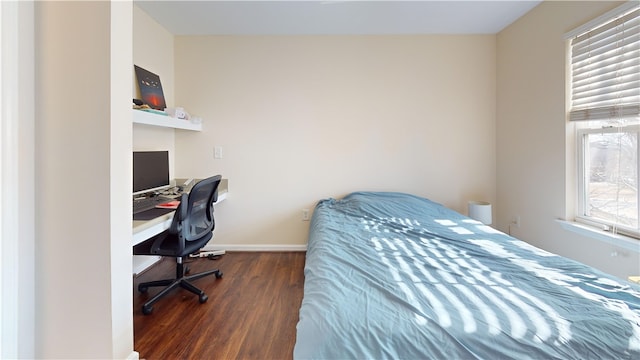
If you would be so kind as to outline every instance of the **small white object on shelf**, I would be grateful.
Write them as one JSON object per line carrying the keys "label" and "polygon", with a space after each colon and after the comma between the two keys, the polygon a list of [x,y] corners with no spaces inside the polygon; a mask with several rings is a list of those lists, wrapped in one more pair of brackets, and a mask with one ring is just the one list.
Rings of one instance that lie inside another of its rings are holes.
{"label": "small white object on shelf", "polygon": [[179,119],[174,118],[166,115],[156,114],[146,111],[133,109],[133,123],[180,129],[185,130],[198,131],[202,131],[202,123],[195,124],[187,120]]}
{"label": "small white object on shelf", "polygon": [[181,107],[178,107],[174,108],[167,108],[165,109],[165,113],[174,118],[185,120],[190,120],[190,117],[186,111]]}

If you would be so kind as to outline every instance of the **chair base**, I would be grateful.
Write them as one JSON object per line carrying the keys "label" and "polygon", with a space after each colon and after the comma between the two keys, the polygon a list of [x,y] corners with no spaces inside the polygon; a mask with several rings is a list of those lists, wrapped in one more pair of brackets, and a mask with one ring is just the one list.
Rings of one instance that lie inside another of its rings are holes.
{"label": "chair base", "polygon": [[[215,275],[217,279],[221,278],[223,274],[219,269],[215,269],[187,276],[182,275],[175,279],[171,279],[159,280],[142,283],[138,285],[138,291],[143,293],[147,291],[149,287],[153,287],[166,286],[161,291],[152,298],[143,304],[142,309],[143,314],[148,315],[153,311],[153,304],[171,291],[176,288],[181,287],[199,296],[199,302],[202,303],[206,302],[208,298],[206,294],[200,289],[193,285],[190,281],[195,280],[210,275]],[[182,264],[178,264],[178,273],[182,273]]]}

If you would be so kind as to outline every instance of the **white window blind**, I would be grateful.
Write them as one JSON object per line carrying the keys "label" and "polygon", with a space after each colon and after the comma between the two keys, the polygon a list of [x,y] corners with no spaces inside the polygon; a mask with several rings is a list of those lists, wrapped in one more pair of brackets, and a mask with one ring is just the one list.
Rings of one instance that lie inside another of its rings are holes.
{"label": "white window blind", "polygon": [[637,117],[640,113],[640,7],[635,7],[604,24],[575,37],[571,41],[571,49],[572,99],[569,117],[571,121],[594,120],[605,120],[615,118]]}

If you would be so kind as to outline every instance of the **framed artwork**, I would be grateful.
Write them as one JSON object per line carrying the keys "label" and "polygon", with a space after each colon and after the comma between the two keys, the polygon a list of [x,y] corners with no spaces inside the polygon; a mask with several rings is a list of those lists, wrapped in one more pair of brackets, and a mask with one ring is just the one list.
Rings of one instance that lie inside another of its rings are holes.
{"label": "framed artwork", "polygon": [[145,104],[154,109],[164,111],[166,107],[165,100],[159,76],[134,64],[135,71],[139,86],[142,99]]}

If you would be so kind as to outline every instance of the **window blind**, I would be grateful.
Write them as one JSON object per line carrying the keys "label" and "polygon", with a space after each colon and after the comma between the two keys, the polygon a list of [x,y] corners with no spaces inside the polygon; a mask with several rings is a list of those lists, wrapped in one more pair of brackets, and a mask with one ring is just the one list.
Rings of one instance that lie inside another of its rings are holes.
{"label": "window blind", "polygon": [[569,117],[571,121],[594,120],[602,120],[614,118],[636,117],[640,115],[640,7],[636,7],[602,25],[577,36],[571,40],[571,58],[572,92],[571,107]]}

